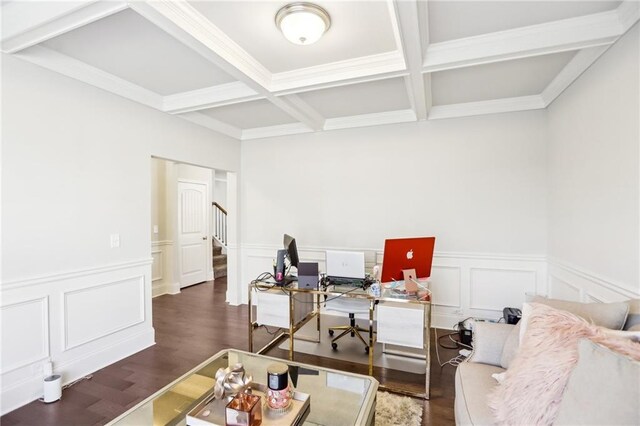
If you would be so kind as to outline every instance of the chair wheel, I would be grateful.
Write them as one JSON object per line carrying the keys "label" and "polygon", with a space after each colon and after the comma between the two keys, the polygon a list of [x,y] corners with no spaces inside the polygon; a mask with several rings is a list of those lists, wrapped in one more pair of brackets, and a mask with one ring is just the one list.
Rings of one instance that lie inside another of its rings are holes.
{"label": "chair wheel", "polygon": [[365,353],[368,354],[369,354],[369,348],[367,345],[365,348]]}
{"label": "chair wheel", "polygon": [[329,336],[333,336],[334,334],[334,330],[329,329],[328,331],[329,335]]}
{"label": "chair wheel", "polygon": [[331,346],[332,345],[333,350],[337,350],[337,346],[338,347],[337,343],[333,342],[332,342]]}

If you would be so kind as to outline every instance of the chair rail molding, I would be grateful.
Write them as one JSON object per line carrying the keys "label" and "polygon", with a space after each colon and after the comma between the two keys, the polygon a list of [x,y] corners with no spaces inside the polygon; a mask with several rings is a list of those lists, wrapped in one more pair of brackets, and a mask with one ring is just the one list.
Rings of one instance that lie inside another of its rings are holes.
{"label": "chair rail molding", "polygon": [[3,384],[0,398],[2,415],[42,396],[42,380],[43,364],[51,360],[55,374],[62,374],[64,385],[154,344],[154,333],[151,316],[152,258],[143,258],[116,263],[18,279],[3,283],[0,310],[2,329],[2,362],[0,366],[0,379]]}

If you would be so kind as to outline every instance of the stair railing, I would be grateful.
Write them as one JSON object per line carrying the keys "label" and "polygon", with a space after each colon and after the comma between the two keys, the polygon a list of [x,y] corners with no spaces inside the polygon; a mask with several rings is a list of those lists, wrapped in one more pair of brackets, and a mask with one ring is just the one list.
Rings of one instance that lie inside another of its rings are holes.
{"label": "stair railing", "polygon": [[217,202],[213,202],[214,226],[214,236],[223,246],[227,247],[227,211],[221,206]]}

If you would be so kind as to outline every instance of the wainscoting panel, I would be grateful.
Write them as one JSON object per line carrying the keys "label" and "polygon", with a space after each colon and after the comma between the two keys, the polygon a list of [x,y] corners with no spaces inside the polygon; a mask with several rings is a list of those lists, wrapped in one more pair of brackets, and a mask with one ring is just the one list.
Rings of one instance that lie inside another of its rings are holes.
{"label": "wainscoting panel", "polygon": [[[169,293],[175,293],[173,279],[173,242],[170,240],[162,240],[160,241],[152,241],[151,251],[152,261],[151,273],[152,279],[152,297],[154,297]],[[179,291],[179,286],[177,290]]]}
{"label": "wainscoting panel", "polygon": [[431,283],[431,288],[433,295],[433,301],[434,305],[461,308],[461,268],[459,267],[433,265],[430,279]]}
{"label": "wainscoting panel", "polygon": [[156,250],[151,252],[153,261],[152,266],[152,282],[159,281],[163,279],[163,252],[160,250]]}
{"label": "wainscoting panel", "polygon": [[[35,299],[27,300],[22,302],[5,305],[0,308],[0,318],[2,323],[1,346],[2,374],[21,368],[49,357],[49,342],[48,303],[48,297],[42,297]],[[11,328],[12,324],[20,326]],[[29,317],[29,321],[23,320]]]}
{"label": "wainscoting panel", "polygon": [[144,294],[144,276],[136,277],[70,292],[64,293],[64,308],[65,322],[64,329],[65,335],[64,339],[65,343],[64,351],[100,338],[105,337],[116,332],[143,322],[145,317]]}
{"label": "wainscoting panel", "polygon": [[583,298],[581,290],[577,285],[571,284],[563,279],[558,277],[554,275],[549,275],[549,297],[557,299],[567,300],[572,301],[581,302]]}
{"label": "wainscoting panel", "polygon": [[479,268],[475,267],[470,269],[470,308],[485,310],[500,311],[507,306],[521,306],[525,299],[525,293],[535,293],[536,285],[536,271],[509,270],[494,268]]}
{"label": "wainscoting panel", "polygon": [[[437,252],[434,257],[430,282],[433,293],[433,305],[432,324],[437,327],[450,328],[457,322],[468,317],[488,318],[498,320],[502,315],[502,309],[507,306],[521,306],[527,293],[547,294],[546,263],[544,256]],[[240,250],[241,268],[239,290],[236,299],[229,299],[230,304],[247,304],[247,285],[261,273],[273,271],[273,260],[279,246],[244,244]],[[366,266],[368,271],[375,263],[382,264],[384,250],[367,248],[298,247],[301,261],[319,262],[320,271],[325,271],[325,250],[349,250],[365,252]]]}
{"label": "wainscoting panel", "polygon": [[57,273],[47,276],[32,277],[2,283],[2,304],[0,311],[2,322],[2,357],[0,366],[2,386],[0,407],[3,414],[42,396],[43,364],[51,360],[54,373],[62,375],[63,385],[154,344],[154,333],[151,320],[151,269],[152,259],[147,258],[114,264]]}
{"label": "wainscoting panel", "polygon": [[557,259],[548,259],[548,279],[549,294],[551,297],[591,303],[598,302],[605,302],[603,303],[622,301],[630,299],[640,298],[640,289],[636,282],[635,289],[633,284],[620,283],[602,276],[596,274],[585,269],[567,263]]}

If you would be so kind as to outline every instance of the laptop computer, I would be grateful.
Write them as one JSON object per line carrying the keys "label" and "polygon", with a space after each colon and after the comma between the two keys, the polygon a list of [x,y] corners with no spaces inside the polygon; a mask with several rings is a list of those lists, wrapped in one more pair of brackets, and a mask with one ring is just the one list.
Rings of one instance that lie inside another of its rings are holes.
{"label": "laptop computer", "polygon": [[326,253],[326,273],[329,278],[363,280],[365,277],[365,257],[363,252],[336,251],[332,250],[328,250]]}

